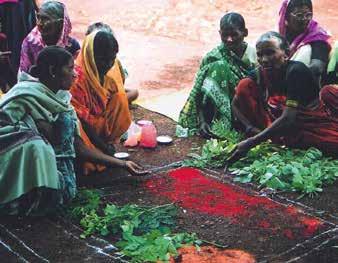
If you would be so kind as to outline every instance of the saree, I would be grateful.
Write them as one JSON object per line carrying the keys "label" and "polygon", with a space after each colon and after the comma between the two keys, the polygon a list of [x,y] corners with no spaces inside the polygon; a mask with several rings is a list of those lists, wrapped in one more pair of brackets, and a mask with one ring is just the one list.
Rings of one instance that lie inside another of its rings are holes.
{"label": "saree", "polygon": [[[131,123],[131,114],[129,110],[129,106],[127,96],[123,86],[124,80],[124,74],[118,60],[116,59],[113,67],[108,72],[104,78],[104,83],[101,85],[94,58],[94,39],[97,32],[93,32],[86,37],[83,43],[83,47],[77,61],[77,69],[78,77],[71,89],[72,97],[72,103],[80,120],[93,128],[98,136],[99,136],[108,144],[114,144],[127,130]],[[103,167],[87,163],[84,172],[86,174],[96,170],[102,171]],[[81,136],[85,144],[91,148],[95,147],[86,133],[82,129]]]}
{"label": "saree", "polygon": [[[294,127],[285,133],[281,139],[273,138],[275,143],[281,143],[290,147],[303,148],[315,147],[328,154],[334,155],[338,155],[338,86],[333,85],[329,85],[321,88],[318,105],[314,109],[310,109],[299,106],[297,115]],[[262,93],[262,86],[254,80],[249,78],[245,78],[239,82],[236,91],[236,98],[238,103],[238,107],[243,115],[248,119],[251,125],[263,130],[271,125],[280,115],[273,114],[273,109],[271,108],[273,97],[263,98]],[[285,99],[280,106],[280,113],[286,106]],[[279,104],[283,101],[279,99]]]}
{"label": "saree", "polygon": [[[313,42],[320,41],[325,42],[329,47],[329,42],[330,36],[316,21],[312,19],[309,23],[305,31],[296,37],[290,44],[290,58],[294,60],[300,61],[307,65],[307,61],[309,61],[311,57],[311,50],[305,46],[309,46]],[[278,24],[279,32],[284,38],[286,36],[287,30],[286,22],[287,8],[291,0],[283,0],[279,13],[279,20]],[[298,56],[301,59],[297,59]],[[300,52],[301,48],[303,50]]]}
{"label": "saree", "polygon": [[[0,143],[1,147],[0,154],[1,169],[0,174],[0,211],[12,214],[28,214],[41,212],[54,209],[58,206],[64,204],[74,197],[76,189],[75,178],[75,173],[72,165],[75,154],[73,143],[67,135],[71,129],[69,123],[65,122],[65,114],[77,117],[72,107],[60,99],[42,83],[34,81],[22,81],[3,96],[0,102]],[[39,120],[55,124],[65,123],[64,127],[54,126],[59,129],[60,141],[55,145],[50,144],[44,136],[40,134],[35,124]]]}
{"label": "saree", "polygon": [[[40,51],[47,46],[43,39],[41,34],[37,26],[27,35],[22,44],[21,54],[20,61],[20,66],[19,68],[20,72],[24,72],[28,73],[31,66],[35,64],[37,58]],[[61,3],[63,7],[64,16],[63,21],[63,27],[58,41],[56,45],[64,48],[72,54],[74,58],[75,58],[80,47],[78,43],[75,39],[71,38],[70,35],[72,28],[71,22],[65,5]]]}
{"label": "saree", "polygon": [[242,58],[238,57],[222,43],[207,54],[202,60],[198,73],[197,71],[195,82],[191,92],[179,116],[178,125],[189,129],[189,136],[197,133],[199,128],[200,122],[198,114],[198,107],[205,107],[207,103],[212,104],[215,110],[215,119],[222,122],[227,129],[231,129],[232,124],[231,103],[237,83],[247,74],[249,69],[253,68],[256,62],[255,50],[248,45],[246,50]]}

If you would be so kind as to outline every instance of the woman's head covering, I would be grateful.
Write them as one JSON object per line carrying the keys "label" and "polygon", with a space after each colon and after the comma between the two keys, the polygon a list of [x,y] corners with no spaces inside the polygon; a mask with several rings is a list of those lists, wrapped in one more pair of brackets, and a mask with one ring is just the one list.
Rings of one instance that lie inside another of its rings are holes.
{"label": "woman's head covering", "polygon": [[[28,72],[31,65],[35,62],[40,51],[47,46],[43,39],[41,34],[37,26],[28,34],[23,43],[20,61],[20,71]],[[70,35],[72,27],[68,13],[66,7],[63,3],[55,1],[45,1],[42,6],[46,7],[45,11],[54,19],[63,19],[63,27],[59,38],[56,45],[64,48],[70,46]]]}
{"label": "woman's head covering", "polygon": [[[42,4],[41,8],[44,8],[44,11],[52,18],[56,20],[59,19],[63,19],[63,27],[58,41],[56,45],[61,47],[65,47],[69,45],[69,36],[71,32],[72,28],[72,27],[68,13],[66,7],[63,3],[56,1],[47,1]],[[41,34],[36,26],[29,35],[33,34],[32,35],[36,41],[31,43],[33,44],[38,42],[41,44],[45,47],[46,45],[43,40]],[[33,39],[28,39],[31,40]]]}
{"label": "woman's head covering", "polygon": [[[301,47],[316,41],[322,41],[328,44],[329,45],[328,39],[329,41],[330,35],[321,27],[320,27],[316,21],[312,19],[309,23],[306,30],[294,39],[290,45],[291,56]],[[288,6],[292,0],[283,0],[279,13],[279,32],[283,37],[284,35],[285,38],[287,29],[286,22],[287,16]]]}

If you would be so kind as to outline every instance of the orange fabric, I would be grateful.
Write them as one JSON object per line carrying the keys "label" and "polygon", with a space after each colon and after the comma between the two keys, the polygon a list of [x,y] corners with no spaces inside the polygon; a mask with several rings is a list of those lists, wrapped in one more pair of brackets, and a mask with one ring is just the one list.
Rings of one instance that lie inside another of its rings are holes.
{"label": "orange fabric", "polygon": [[[225,249],[223,250],[208,246],[201,247],[198,252],[194,246],[185,246],[178,250],[180,261],[178,262],[187,263],[255,263],[256,261],[254,257],[245,251],[232,249]],[[172,257],[169,262],[174,263],[175,261]]]}
{"label": "orange fabric", "polygon": [[[94,56],[94,40],[96,33],[95,31],[84,39],[81,52],[76,62],[77,66],[76,70],[78,75],[77,79],[70,91],[72,94],[72,103],[80,120],[91,126],[102,139],[108,144],[112,144],[116,142],[124,132],[126,132],[131,123],[131,115],[129,109],[128,99],[123,84],[124,76],[119,65],[119,61],[117,59],[114,65],[105,76],[103,85],[101,85],[98,72],[96,66]],[[94,147],[90,140],[82,129],[81,136],[87,146]],[[92,168],[87,171],[93,171]]]}

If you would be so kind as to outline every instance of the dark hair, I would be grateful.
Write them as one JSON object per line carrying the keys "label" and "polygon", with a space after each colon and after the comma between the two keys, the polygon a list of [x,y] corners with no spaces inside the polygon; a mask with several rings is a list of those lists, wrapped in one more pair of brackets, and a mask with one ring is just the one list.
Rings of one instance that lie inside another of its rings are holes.
{"label": "dark hair", "polygon": [[286,14],[287,16],[292,12],[293,12],[296,7],[300,7],[305,6],[309,7],[312,13],[313,8],[312,1],[310,0],[291,0],[288,5],[286,10]]}
{"label": "dark hair", "polygon": [[73,59],[72,55],[68,51],[61,47],[57,46],[49,46],[45,48],[38,54],[37,63],[30,68],[30,73],[33,77],[37,78],[42,79],[50,78],[50,66],[51,66],[57,70],[61,70],[61,68],[69,63],[70,59]]}
{"label": "dark hair", "polygon": [[232,12],[226,14],[221,18],[220,23],[220,29],[222,30],[226,27],[230,26],[234,26],[241,30],[241,31],[245,30],[246,26],[245,25],[245,21],[242,15],[238,13]]}
{"label": "dark hair", "polygon": [[286,39],[278,33],[274,31],[269,31],[260,36],[256,43],[256,46],[261,42],[267,41],[271,39],[275,39],[278,40],[279,44],[279,47],[283,50],[288,54],[289,52],[289,45]]}
{"label": "dark hair", "polygon": [[40,10],[42,10],[52,18],[55,19],[63,19],[64,17],[64,6],[61,2],[55,1],[46,1],[41,5]]}
{"label": "dark hair", "polygon": [[105,31],[109,33],[113,34],[113,32],[110,26],[109,25],[102,22],[96,22],[92,24],[88,27],[86,32],[85,35],[89,35],[91,33],[96,30],[101,31]]}
{"label": "dark hair", "polygon": [[118,53],[119,49],[119,46],[117,41],[113,34],[106,31],[98,31],[95,36],[94,41],[94,54],[98,53],[102,54],[101,53],[108,51],[106,50],[112,50],[116,53]]}

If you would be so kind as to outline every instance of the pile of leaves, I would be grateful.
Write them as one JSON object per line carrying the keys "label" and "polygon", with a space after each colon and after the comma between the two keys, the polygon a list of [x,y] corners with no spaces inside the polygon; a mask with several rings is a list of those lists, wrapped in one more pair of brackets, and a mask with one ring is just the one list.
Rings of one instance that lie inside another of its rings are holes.
{"label": "pile of leaves", "polygon": [[171,256],[177,256],[177,249],[186,244],[189,245],[194,244],[198,246],[202,242],[196,238],[196,234],[180,233],[172,233],[171,230],[175,223],[175,217],[177,213],[177,209],[173,204],[169,204],[155,207],[142,207],[135,205],[127,205],[120,207],[113,204],[106,204],[103,208],[100,199],[100,195],[97,191],[84,190],[79,192],[78,196],[69,210],[70,215],[74,218],[79,221],[84,230],[81,236],[83,239],[93,234],[98,234],[103,236],[112,235],[120,240],[116,245],[120,250],[123,255],[130,257],[131,262],[147,262],[168,261]]}
{"label": "pile of leaves", "polygon": [[[285,191],[298,191],[303,194],[307,194],[311,196],[322,191],[324,185],[332,184],[338,177],[338,160],[323,156],[322,152],[314,147],[307,150],[290,149],[286,147],[275,145],[269,142],[265,142],[255,147],[248,152],[247,156],[234,163],[229,169],[235,176],[234,180],[239,182],[246,183],[254,182],[259,184],[260,187],[267,187],[278,190]],[[242,138],[236,131],[222,131],[222,127],[219,124],[218,130],[212,130],[215,134],[225,139],[218,140],[214,139],[208,140],[202,147],[201,154],[194,153],[190,154],[191,159],[184,161],[183,165],[201,168],[220,168],[224,166],[231,153]]]}
{"label": "pile of leaves", "polygon": [[[199,168],[204,168],[208,167],[213,168],[219,168],[224,166],[225,162],[229,155],[235,148],[237,143],[243,139],[243,136],[239,133],[233,130],[229,130],[225,127],[223,123],[218,121],[213,123],[212,128],[212,132],[221,139],[213,139],[207,140],[205,144],[202,147],[201,154],[191,153],[188,155],[192,159],[188,159],[183,162],[183,166],[187,166]],[[199,150],[199,148],[196,149]]]}
{"label": "pile of leaves", "polygon": [[[285,191],[298,191],[303,194],[307,194],[311,196],[324,190],[321,188],[325,185],[332,184],[338,177],[338,160],[334,160],[330,158],[323,157],[322,152],[315,148],[309,148],[307,151],[284,148],[278,148],[278,151],[272,151],[266,152],[258,158],[253,159],[249,157],[245,160],[235,163],[230,170],[231,172],[237,176],[233,180],[244,183],[256,181],[260,186]],[[248,165],[248,160],[251,163]]]}

